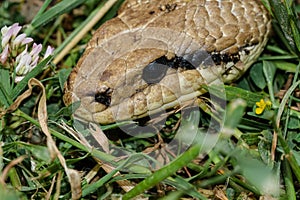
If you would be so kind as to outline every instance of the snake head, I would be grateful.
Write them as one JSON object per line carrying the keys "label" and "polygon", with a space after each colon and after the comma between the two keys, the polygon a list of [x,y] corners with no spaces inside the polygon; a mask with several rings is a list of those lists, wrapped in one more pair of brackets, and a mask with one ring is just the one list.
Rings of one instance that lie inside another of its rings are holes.
{"label": "snake head", "polygon": [[117,16],[103,24],[95,33],[88,45],[85,52],[72,72],[65,86],[64,101],[67,105],[80,100],[81,105],[75,112],[75,116],[83,120],[106,124],[129,119],[136,119],[180,105],[184,102],[189,101],[204,93],[203,85],[207,86],[218,83],[228,83],[240,77],[258,57],[266,44],[270,28],[270,19],[267,12],[260,1],[237,1],[233,0],[223,1],[216,0],[204,1],[197,0],[193,1],[180,0],[176,1],[163,0],[143,1],[127,0]]}

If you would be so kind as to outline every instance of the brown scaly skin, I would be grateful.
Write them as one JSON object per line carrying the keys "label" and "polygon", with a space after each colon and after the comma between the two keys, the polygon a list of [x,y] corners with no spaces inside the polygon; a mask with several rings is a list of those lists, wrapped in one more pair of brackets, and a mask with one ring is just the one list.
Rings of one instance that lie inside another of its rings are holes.
{"label": "brown scaly skin", "polygon": [[[108,21],[97,30],[87,46],[86,50],[71,74],[65,86],[64,102],[68,105],[76,101],[81,101],[81,107],[75,111],[75,116],[83,120],[96,122],[102,124],[107,124],[122,120],[140,118],[159,111],[177,106],[181,103],[192,99],[204,93],[203,85],[210,85],[224,82],[228,83],[240,77],[258,57],[264,48],[271,28],[269,15],[259,0],[176,0],[127,0],[120,9],[118,16]],[[148,84],[143,78],[143,69],[152,62],[162,57],[173,62],[177,58],[183,58],[193,64],[196,68],[186,70],[181,62],[174,68],[169,68],[159,83]]]}

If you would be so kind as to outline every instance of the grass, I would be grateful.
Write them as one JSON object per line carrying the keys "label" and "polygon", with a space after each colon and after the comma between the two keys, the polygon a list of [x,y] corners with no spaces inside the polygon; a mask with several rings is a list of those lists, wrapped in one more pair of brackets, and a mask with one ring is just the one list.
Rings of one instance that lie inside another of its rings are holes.
{"label": "grass", "polygon": [[[75,65],[84,49],[84,45],[91,38],[90,27],[98,27],[105,21],[114,16],[122,1],[110,1],[112,8],[108,9],[104,1],[98,0],[51,1],[46,0],[34,19],[27,19],[20,9],[25,3],[5,0],[0,3],[0,25],[10,25],[16,22],[29,25],[22,30],[32,38],[45,46],[49,44],[55,47],[54,56],[43,61],[20,82],[16,84],[13,80],[15,74],[10,70],[0,65],[0,136],[1,140],[0,179],[0,194],[3,199],[130,199],[134,197],[149,199],[257,199],[264,197],[270,199],[299,199],[300,165],[300,149],[299,74],[300,29],[298,17],[299,5],[294,6],[293,1],[265,0],[273,19],[273,33],[268,44],[260,58],[242,78],[233,84],[221,88],[226,93],[226,106],[222,106],[223,98],[218,87],[208,88],[211,96],[203,96],[198,107],[185,112],[172,114],[167,118],[160,131],[153,129],[143,129],[133,137],[123,132],[134,131],[135,124],[125,122],[104,126],[80,123],[72,118],[72,108],[64,105],[62,101],[63,87],[71,68]],[[27,90],[30,85],[34,86],[31,91]],[[174,136],[182,143],[176,143]],[[183,143],[189,144],[187,148]],[[24,96],[25,91],[29,92]]]}

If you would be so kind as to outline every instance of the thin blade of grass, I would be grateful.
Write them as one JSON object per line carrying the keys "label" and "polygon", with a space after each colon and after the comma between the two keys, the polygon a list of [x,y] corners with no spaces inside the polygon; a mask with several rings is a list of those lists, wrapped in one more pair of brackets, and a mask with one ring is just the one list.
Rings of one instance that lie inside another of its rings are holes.
{"label": "thin blade of grass", "polygon": [[275,123],[277,123],[275,125],[277,129],[276,131],[279,140],[285,153],[291,167],[298,181],[300,181],[300,168],[296,160],[294,155],[293,155],[291,150],[282,134],[280,127],[281,118],[286,106],[288,101],[292,95],[292,94],[297,87],[299,87],[300,83],[300,79],[299,81],[295,82],[287,91],[282,100],[278,110]]}
{"label": "thin blade of grass", "polygon": [[293,179],[291,169],[286,159],[285,161],[284,159],[283,164],[283,177],[285,184],[285,185],[287,196],[289,199],[290,200],[296,200],[296,195],[295,188],[293,183]]}
{"label": "thin blade of grass", "polygon": [[[251,106],[255,105],[258,101],[266,96],[265,94],[256,93],[240,88],[227,85],[223,86],[214,85],[210,86],[209,87],[210,94],[214,95],[220,98],[222,98],[223,95],[220,93],[224,93],[221,88],[225,88],[226,98],[226,100],[230,101],[235,99],[240,98],[246,101],[247,102],[247,106],[251,107]],[[220,94],[222,95],[220,97],[219,93]]]}
{"label": "thin blade of grass", "polygon": [[168,177],[172,175],[178,170],[185,166],[199,155],[199,154],[201,147],[200,145],[194,145],[175,160],[174,161],[158,170],[138,184],[131,190],[123,196],[123,200],[131,199],[132,198],[140,194],[144,191],[154,186]]}
{"label": "thin blade of grass", "polygon": [[194,185],[188,182],[189,181],[179,176],[177,176],[173,179],[166,179],[164,182],[170,185],[171,185],[181,192],[182,192],[183,195],[186,194],[193,197],[193,198],[198,199],[207,199],[200,193],[199,193]]}
{"label": "thin blade of grass", "polygon": [[102,3],[89,15],[87,19],[78,26],[64,41],[55,51],[56,52],[53,53],[57,55],[53,61],[55,64],[59,62],[66,54],[70,52],[70,51],[82,38],[104,15],[112,6],[118,2],[118,5],[124,1],[111,0],[106,3]]}
{"label": "thin blade of grass", "polygon": [[33,20],[30,22],[37,21],[47,8],[53,0],[45,0],[45,1],[41,7],[38,12],[35,16]]}
{"label": "thin blade of grass", "polygon": [[[287,47],[293,54],[297,54],[298,51],[299,53],[300,48],[300,44],[299,27],[296,25],[300,23],[296,14],[295,9],[293,2],[293,1],[270,0],[269,2],[273,11],[272,13],[277,21],[279,26],[279,27],[274,24],[275,26],[274,27],[276,32],[280,37],[282,41],[286,44],[288,43]],[[283,33],[283,35],[280,34]]]}
{"label": "thin blade of grass", "polygon": [[10,95],[10,89],[11,91],[10,84],[10,76],[9,71],[4,69],[0,69],[0,102],[0,106],[3,105],[6,107],[10,107],[8,106],[13,102]]}
{"label": "thin blade of grass", "polygon": [[59,16],[73,9],[81,4],[85,2],[85,0],[75,0],[69,1],[71,0],[63,0],[55,5],[51,8],[45,12],[41,14],[40,12],[37,18],[36,16],[32,21],[30,25],[28,27],[25,32],[29,36],[31,32],[41,26],[46,24],[52,20],[57,18]]}
{"label": "thin blade of grass", "polygon": [[83,186],[82,196],[84,197],[95,191],[100,187],[107,183],[107,182],[113,178],[113,176],[123,169],[127,168],[128,165],[131,165],[131,163],[134,163],[141,159],[144,155],[140,154],[134,154],[132,155],[122,163],[120,164],[115,168],[114,168],[107,174],[103,177],[97,181],[84,187]]}
{"label": "thin blade of grass", "polygon": [[275,75],[277,67],[272,63],[274,62],[264,61],[263,62],[263,71],[267,84],[269,92],[272,105],[276,105],[275,98],[275,96],[273,86],[273,82]]}

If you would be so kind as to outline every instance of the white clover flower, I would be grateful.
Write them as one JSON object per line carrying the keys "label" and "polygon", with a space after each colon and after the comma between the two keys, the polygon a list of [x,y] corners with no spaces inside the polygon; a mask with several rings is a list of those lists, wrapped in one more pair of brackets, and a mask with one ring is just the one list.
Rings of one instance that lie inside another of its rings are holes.
{"label": "white clover flower", "polygon": [[12,34],[11,30],[8,34],[7,31],[5,35],[2,35],[2,38],[1,45],[3,49],[8,43],[12,35]]}
{"label": "white clover flower", "polygon": [[19,23],[16,23],[12,25],[10,29],[11,29],[13,33],[12,34],[12,35],[14,39],[22,28],[22,26],[19,26]]}
{"label": "white clover flower", "polygon": [[1,29],[2,36],[2,40],[1,43],[3,49],[9,42],[9,40],[14,39],[17,35],[21,29],[22,27],[17,23],[16,23],[9,27],[6,27],[6,26]]}
{"label": "white clover flower", "polygon": [[38,56],[34,58],[33,57],[31,61],[32,61],[30,65],[32,69],[37,66],[38,60],[39,62],[39,57]]}
{"label": "white clover flower", "polygon": [[16,57],[16,63],[17,65],[15,69],[16,75],[21,76],[19,75],[23,75],[29,72],[31,67],[30,68],[31,59],[32,61],[31,56],[27,51],[27,45],[23,52]]}
{"label": "white clover flower", "polygon": [[8,28],[9,27],[5,26],[1,28],[1,34],[2,36],[6,34],[8,30]]}
{"label": "white clover flower", "polygon": [[[0,52],[0,64],[5,67],[12,70],[10,71],[15,71],[16,76],[15,78],[15,82],[21,81],[25,76],[28,73],[37,66],[40,61],[44,59],[53,54],[54,49],[50,46],[47,47],[44,57],[41,59],[39,55],[43,48],[42,44],[32,43],[32,47],[28,47],[29,43],[33,42],[33,38],[27,37],[25,33],[18,34],[23,27],[16,23],[8,27],[6,26],[2,27],[1,32],[2,36],[1,38],[2,52]],[[23,48],[25,44],[25,49]]]}
{"label": "white clover flower", "polygon": [[18,35],[13,41],[12,44],[14,49],[20,45],[23,39],[24,40],[26,36],[27,35],[23,33],[23,34]]}
{"label": "white clover flower", "polygon": [[41,44],[37,45],[35,42],[33,45],[33,47],[30,53],[28,53],[28,48],[27,44],[26,47],[22,53],[17,56],[16,60],[17,66],[15,70],[17,75],[24,75],[31,71],[31,70],[37,66],[39,59],[39,53],[40,53],[42,49],[42,45]]}
{"label": "white clover flower", "polygon": [[53,55],[54,49],[54,48],[48,45],[43,59],[46,59],[48,56]]}
{"label": "white clover flower", "polygon": [[16,74],[19,75],[24,75],[28,73],[31,69],[31,61],[32,61],[31,57],[29,53],[27,53],[23,55],[19,58],[19,62],[15,70],[16,70]]}
{"label": "white clover flower", "polygon": [[13,49],[17,49],[20,45],[25,45],[33,41],[33,39],[28,37],[27,38],[25,33],[22,34],[18,35],[12,42]]}
{"label": "white clover flower", "polygon": [[33,60],[35,60],[37,56],[38,58],[39,56],[40,51],[41,53],[42,48],[42,44],[38,44],[38,45],[35,43],[34,43],[31,51],[30,54],[31,55]]}
{"label": "white clover flower", "polygon": [[7,44],[0,55],[0,61],[3,65],[5,63],[8,57],[9,51],[9,47]]}

